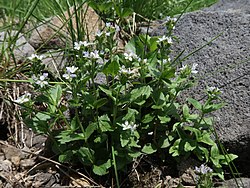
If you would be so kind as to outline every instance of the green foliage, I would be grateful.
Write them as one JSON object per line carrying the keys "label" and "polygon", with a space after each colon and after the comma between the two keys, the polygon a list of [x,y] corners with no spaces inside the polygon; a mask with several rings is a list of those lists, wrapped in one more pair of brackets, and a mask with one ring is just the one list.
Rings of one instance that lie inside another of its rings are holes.
{"label": "green foliage", "polygon": [[[33,80],[34,87],[39,95],[32,99],[37,103],[31,102],[25,103],[27,109],[23,114],[26,124],[38,132],[49,135],[54,141],[54,152],[59,155],[60,162],[71,162],[78,161],[92,169],[96,175],[106,175],[112,166],[118,172],[135,159],[143,154],[150,155],[156,153],[171,156],[178,160],[194,155],[199,160],[213,165],[215,169],[220,169],[237,156],[231,154],[223,155],[212,137],[214,131],[212,119],[207,114],[223,107],[219,97],[220,91],[216,88],[207,88],[207,100],[203,102],[190,98],[183,102],[179,102],[182,92],[194,85],[193,77],[197,72],[194,65],[186,65],[180,68],[170,60],[170,49],[172,42],[171,36],[155,37],[140,35],[133,38],[127,45],[125,53],[115,53],[116,41],[112,40],[117,31],[113,25],[108,25],[96,39],[93,44],[78,42],[74,44],[80,48],[72,49],[73,59],[71,67],[66,67],[65,73],[61,75],[62,82],[51,85],[45,73],[41,74],[34,72]],[[36,103],[46,104],[45,109],[41,111],[36,110]],[[102,82],[97,81],[100,74],[105,78]],[[223,176],[223,172],[216,171],[219,175]],[[113,43],[103,43],[104,39]],[[32,61],[40,62],[36,58]],[[70,116],[65,115],[70,111]],[[60,130],[55,129],[60,125]]]}
{"label": "green foliage", "polygon": [[[134,12],[150,19],[156,19],[162,16],[180,14],[190,1],[126,1],[105,1],[105,5],[100,2],[91,1],[90,5],[102,15],[106,16],[106,20],[115,22],[107,24],[104,30],[96,36],[95,42],[85,45],[75,39],[75,45],[80,45],[80,49],[68,49],[70,56],[71,64],[58,78],[61,82],[49,82],[47,75],[42,74],[43,68],[39,59],[32,59],[32,63],[30,79],[35,89],[35,94],[22,104],[23,116],[25,123],[38,133],[45,134],[52,138],[54,152],[59,155],[58,161],[71,163],[79,162],[90,169],[97,175],[106,175],[113,167],[116,172],[122,170],[136,158],[142,155],[160,154],[179,160],[194,156],[199,160],[213,166],[215,173],[223,178],[223,171],[220,169],[238,156],[231,154],[222,155],[213,136],[214,132],[212,119],[208,114],[224,106],[219,97],[220,91],[216,88],[207,88],[207,97],[205,103],[192,98],[181,100],[183,92],[192,87],[194,83],[193,79],[195,72],[193,64],[180,67],[170,58],[172,39],[171,32],[175,23],[175,19],[170,19],[166,26],[169,28],[169,33],[162,37],[143,35],[133,37],[125,47],[126,53],[118,53],[117,43],[114,39],[119,29],[114,23],[120,24],[128,18]],[[50,7],[56,6],[55,13],[61,13],[65,7],[69,8],[71,4],[69,1],[44,1],[45,5],[54,2]],[[188,10],[195,10],[205,5],[208,6],[216,1],[193,1]],[[105,78],[100,83],[99,76]]]}
{"label": "green foliage", "polygon": [[[105,18],[113,18],[116,16],[122,19],[129,17],[127,16],[132,16],[133,12],[145,18],[154,20],[156,19],[163,18],[167,16],[174,16],[180,14],[187,8],[188,12],[194,11],[202,8],[210,6],[219,0],[156,0],[158,1],[152,0],[89,0],[91,6],[101,14]],[[137,19],[141,19],[138,16]]]}

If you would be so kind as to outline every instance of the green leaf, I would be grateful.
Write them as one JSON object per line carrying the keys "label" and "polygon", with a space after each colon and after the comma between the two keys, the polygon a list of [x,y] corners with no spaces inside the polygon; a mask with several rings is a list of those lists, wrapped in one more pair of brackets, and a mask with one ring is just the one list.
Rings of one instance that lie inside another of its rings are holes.
{"label": "green leaf", "polygon": [[132,102],[136,100],[140,97],[145,96],[144,100],[145,99],[147,99],[150,95],[152,91],[152,88],[149,86],[143,86],[132,90],[130,94],[130,101]]}
{"label": "green leaf", "polygon": [[73,151],[71,150],[66,150],[68,151],[64,151],[63,154],[59,155],[59,159],[58,157],[59,162],[63,163],[66,162],[70,161],[73,156]]}
{"label": "green leaf", "polygon": [[187,140],[184,145],[184,151],[189,152],[189,151],[193,151],[196,147],[197,146],[196,141],[192,140]]}
{"label": "green leaf", "polygon": [[119,71],[120,67],[119,66],[118,60],[116,60],[118,61],[114,60],[110,62],[109,62],[104,65],[103,73],[108,76],[109,74],[113,76],[116,76]]}
{"label": "green leaf", "polygon": [[144,124],[152,122],[154,120],[155,116],[151,114],[146,114],[142,119],[142,123],[144,123]]}
{"label": "green leaf", "polygon": [[238,158],[238,156],[234,154],[226,154],[225,156],[224,154],[224,159],[221,160],[221,164],[226,165],[230,165],[228,163],[232,162],[234,159]]}
{"label": "green leaf", "polygon": [[77,122],[77,117],[75,116],[72,120],[70,124],[72,131],[74,131],[78,129],[79,127],[78,123]]}
{"label": "green leaf", "polygon": [[67,130],[66,131],[62,131],[58,136],[55,137],[60,139],[57,140],[61,143],[59,144],[64,144],[75,141],[85,140],[85,137],[83,133],[79,133],[77,134]]}
{"label": "green leaf", "polygon": [[38,112],[33,119],[35,121],[47,121],[51,119],[51,116],[47,114],[39,112]]}
{"label": "green leaf", "polygon": [[219,154],[219,150],[216,144],[214,144],[211,148],[210,154],[211,152],[211,157],[216,158]]}
{"label": "green leaf", "polygon": [[94,123],[89,124],[87,128],[85,130],[85,139],[87,142],[87,140],[93,133],[97,128],[97,123],[96,122]]}
{"label": "green leaf", "polygon": [[202,134],[200,130],[194,127],[188,126],[184,126],[184,130],[187,130],[195,134],[196,138],[196,140],[200,141],[200,140],[202,136]]}
{"label": "green leaf", "polygon": [[226,105],[224,103],[220,103],[218,104],[206,105],[203,111],[205,113],[209,113],[217,110],[223,107],[224,106]]}
{"label": "green leaf", "polygon": [[124,131],[120,134],[120,138],[121,146],[124,147],[130,142],[130,138],[131,136],[130,132]]}
{"label": "green leaf", "polygon": [[144,153],[149,154],[155,153],[157,150],[155,146],[155,145],[152,144],[152,143],[148,143],[145,145],[144,146],[141,151]]}
{"label": "green leaf", "polygon": [[189,108],[187,104],[184,104],[183,107],[183,114],[185,119],[187,119],[188,118],[190,114],[189,113]]}
{"label": "green leaf", "polygon": [[133,53],[136,54],[136,49],[135,45],[136,47],[135,42],[135,38],[133,38],[126,44],[125,49],[125,51],[128,51]]}
{"label": "green leaf", "polygon": [[97,136],[94,140],[94,143],[102,143],[107,140],[108,136],[107,134],[103,133],[102,134]]}
{"label": "green leaf", "polygon": [[135,122],[135,118],[138,113],[139,115],[139,112],[138,111],[134,109],[128,108],[128,112],[122,119],[123,121],[127,121],[125,120]]}
{"label": "green leaf", "polygon": [[170,155],[171,153],[173,157],[179,156],[180,154],[179,150],[179,146],[181,141],[181,139],[177,139],[174,143],[172,147],[170,147],[169,151]]}
{"label": "green leaf", "polygon": [[102,162],[98,161],[99,164],[97,165],[98,164],[93,165],[93,172],[97,175],[101,176],[106,174],[109,172],[107,171],[111,166],[111,161],[109,158],[108,161],[104,162],[100,161]]}
{"label": "green leaf", "polygon": [[199,142],[202,142],[209,145],[213,146],[215,143],[211,138],[211,135],[208,133],[204,134],[203,135],[201,138],[200,140],[199,138]]}
{"label": "green leaf", "polygon": [[166,148],[170,146],[169,140],[167,136],[163,136],[165,137],[161,137],[158,142],[158,146],[161,148]]}
{"label": "green leaf", "polygon": [[62,96],[62,89],[60,85],[56,85],[55,87],[51,88],[50,93],[50,97],[52,101],[51,101],[54,106],[57,106],[60,101],[60,100]]}
{"label": "green leaf", "polygon": [[160,123],[164,124],[170,122],[171,120],[172,119],[168,116],[158,116],[158,117],[160,121]]}
{"label": "green leaf", "polygon": [[133,158],[137,158],[137,157],[141,156],[142,153],[138,151],[132,151],[134,152],[129,152],[128,155],[129,156]]}
{"label": "green leaf", "polygon": [[188,98],[188,100],[196,109],[201,110],[202,110],[202,105],[200,104],[201,103],[196,100],[192,98]]}
{"label": "green leaf", "polygon": [[106,98],[103,98],[96,100],[93,104],[96,109],[97,109],[105,105],[106,103],[107,105],[108,99]]}
{"label": "green leaf", "polygon": [[167,99],[163,93],[164,92],[160,92],[156,91],[153,93],[153,99],[155,103],[155,105],[151,105],[153,106],[150,108],[155,109],[161,109],[166,105],[166,101]]}
{"label": "green leaf", "polygon": [[93,164],[94,160],[94,152],[95,154],[94,150],[91,149],[86,147],[80,147],[78,151],[78,155],[79,153],[83,162],[85,162],[85,160],[87,160],[86,162],[88,161]]}
{"label": "green leaf", "polygon": [[99,86],[99,89],[102,91],[114,101],[116,101],[116,99],[113,95],[112,91],[104,88],[105,87]]}
{"label": "green leaf", "polygon": [[99,124],[99,128],[100,128],[102,132],[111,131],[112,131],[111,123],[109,118],[107,114],[106,115],[100,116],[98,119]]}
{"label": "green leaf", "polygon": [[51,118],[51,116],[50,115],[43,113],[39,112],[32,118],[29,117],[29,116],[24,119],[25,124],[34,130],[35,132],[43,134],[47,134],[49,130],[50,126],[49,126],[48,122]]}
{"label": "green leaf", "polygon": [[202,161],[205,155],[206,161],[207,163],[209,160],[209,153],[208,149],[204,147],[198,146],[198,148],[201,152],[202,150],[201,157],[198,156],[198,158]]}

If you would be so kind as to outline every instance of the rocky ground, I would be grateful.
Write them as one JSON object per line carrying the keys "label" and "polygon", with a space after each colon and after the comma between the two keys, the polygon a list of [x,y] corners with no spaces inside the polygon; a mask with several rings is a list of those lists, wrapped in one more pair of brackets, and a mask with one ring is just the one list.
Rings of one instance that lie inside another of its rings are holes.
{"label": "rocky ground", "polygon": [[[217,131],[226,148],[231,152],[240,156],[236,163],[239,171],[244,178],[241,179],[245,187],[250,187],[250,160],[249,156],[250,150],[250,71],[250,0],[220,0],[218,3],[201,11],[186,14],[182,17],[177,25],[175,34],[179,37],[181,42],[174,47],[174,51],[186,50],[184,56],[206,43],[214,37],[220,34],[222,35],[206,47],[189,58],[185,63],[198,63],[199,75],[201,79],[198,85],[191,93],[198,99],[202,99],[202,90],[206,84],[219,87],[223,92],[222,98],[227,102],[227,106],[215,114]],[[8,117],[8,114],[14,113],[14,117],[19,113],[17,107],[12,107],[12,111],[3,111],[4,107],[9,104],[1,100],[1,109],[0,118],[1,122],[0,143],[0,187],[63,187],[63,185],[78,186],[99,186],[93,180],[74,170],[74,167],[64,166],[56,162],[52,156],[47,152],[46,137],[34,134],[31,130],[27,128],[16,119],[11,120],[12,124],[11,127],[7,127],[6,121],[1,121],[3,116]],[[177,168],[169,163],[162,164],[154,163],[158,159],[150,158],[142,158],[140,169],[131,173],[126,180],[122,187],[154,187],[158,186],[167,187],[175,187],[181,180],[184,185],[191,188],[195,186],[193,172],[189,167],[195,164],[191,161],[186,161]],[[15,52],[18,62],[35,52],[37,41],[28,41],[23,37],[20,36],[18,47]],[[47,52],[48,59],[43,63],[48,64],[52,60],[63,66],[64,62],[63,55],[59,52],[54,50]],[[15,99],[25,86],[14,83],[8,92],[0,95],[7,95]],[[164,35],[165,27],[153,27],[150,31],[152,35]],[[234,180],[229,180],[224,183],[224,188],[231,188],[237,187]],[[0,44],[5,34],[0,33]],[[14,94],[12,91],[18,91]]]}

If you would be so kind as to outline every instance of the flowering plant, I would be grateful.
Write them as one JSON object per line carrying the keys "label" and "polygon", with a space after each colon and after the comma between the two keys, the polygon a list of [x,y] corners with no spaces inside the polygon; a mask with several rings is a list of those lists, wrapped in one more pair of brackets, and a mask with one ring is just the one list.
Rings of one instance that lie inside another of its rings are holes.
{"label": "flowering plant", "polygon": [[[96,175],[106,175],[113,166],[116,176],[118,171],[123,169],[136,158],[145,154],[161,153],[163,158],[169,155],[177,159],[188,158],[191,154],[203,162],[211,163],[217,172],[222,176],[221,165],[232,160],[237,156],[231,154],[221,155],[216,143],[212,138],[213,131],[212,120],[207,114],[222,107],[222,103],[218,103],[220,90],[216,88],[207,89],[208,97],[204,105],[191,97],[180,103],[178,99],[180,94],[194,84],[193,78],[197,72],[198,64],[179,66],[178,57],[172,60],[170,57],[172,40],[171,35],[160,37],[151,37],[147,35],[140,35],[131,39],[125,47],[125,53],[117,53],[117,43],[113,38],[119,31],[119,27],[108,23],[103,31],[98,31],[95,41],[76,41],[70,57],[72,61],[62,74],[61,81],[52,83],[47,80],[48,73],[36,74],[32,77],[34,85],[37,90],[38,95],[30,97],[37,103],[27,103],[28,107],[23,113],[23,117],[27,125],[31,127],[39,133],[47,134],[53,141],[53,151],[58,154],[60,162],[72,162],[76,159],[85,166],[89,166]],[[35,104],[43,105],[43,110],[38,110]],[[192,112],[191,107],[196,107],[196,111]],[[170,25],[174,21],[171,19]],[[40,60],[36,57],[35,61]]]}

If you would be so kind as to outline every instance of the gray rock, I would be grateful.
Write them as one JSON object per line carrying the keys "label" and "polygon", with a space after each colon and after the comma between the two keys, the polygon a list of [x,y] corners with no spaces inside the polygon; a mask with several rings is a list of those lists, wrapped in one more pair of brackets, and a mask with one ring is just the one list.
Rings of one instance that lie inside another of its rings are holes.
{"label": "gray rock", "polygon": [[240,156],[239,160],[246,161],[242,167],[249,173],[250,162],[249,158],[250,148],[250,69],[250,63],[249,59],[250,55],[250,14],[246,14],[222,12],[198,12],[185,15],[179,22],[175,33],[179,38],[181,42],[175,46],[175,51],[186,50],[186,55],[206,43],[214,37],[221,33],[221,36],[205,48],[191,56],[185,63],[190,64],[199,63],[199,79],[198,86],[194,88],[191,92],[196,99],[202,99],[203,91],[206,86],[216,86],[222,90],[222,98],[227,104],[224,108],[214,113],[216,120],[216,127],[220,138],[229,150]]}
{"label": "gray rock", "polygon": [[[203,11],[199,11],[192,13],[185,14],[176,25],[175,35],[179,38],[180,42],[174,45],[173,50],[176,54],[185,49],[184,57],[220,34],[222,35],[203,49],[194,54],[183,63],[188,64],[198,63],[198,74],[199,80],[198,85],[188,94],[200,100],[204,97],[204,90],[206,86],[216,86],[222,90],[222,99],[228,104],[214,114],[216,122],[216,128],[220,138],[228,151],[239,155],[240,170],[250,174],[250,159],[249,155],[250,151],[250,66],[250,16],[247,12],[250,8],[250,1],[243,1],[243,0],[236,3],[234,11],[232,9],[235,3],[231,5],[232,1],[221,1],[217,4]],[[151,34],[154,35],[161,35],[165,34],[165,28],[155,28]],[[240,3],[245,2],[245,4]]]}
{"label": "gray rock", "polygon": [[[34,48],[29,44],[22,33],[19,33],[19,34],[15,42],[13,42],[14,46],[10,46],[11,50],[12,48],[14,49],[13,52],[15,59],[16,62],[25,60],[28,57],[35,52]],[[2,50],[2,46],[7,52],[9,52],[8,45],[8,41],[13,40],[16,35],[17,35],[17,31],[12,31],[10,32],[0,32],[0,47]]]}
{"label": "gray rock", "polygon": [[45,57],[46,58],[42,59],[42,64],[44,64],[47,70],[51,72],[56,78],[60,76],[59,72],[63,70],[65,68],[67,61],[67,60],[64,55],[64,52],[59,50],[51,50],[46,53],[41,55]]}
{"label": "gray rock", "polygon": [[[236,181],[235,180],[235,179],[226,180],[223,184],[222,186],[218,187],[219,188],[234,188],[239,187],[237,186],[244,188],[249,188],[250,186],[250,178],[236,178]],[[236,182],[237,181],[237,184]],[[238,186],[237,185],[238,183]]]}
{"label": "gray rock", "polygon": [[225,11],[230,12],[228,11],[234,12],[238,12],[236,11],[243,13],[250,13],[250,1],[248,0],[220,0],[219,2],[215,4],[210,7],[203,9],[205,11]]}
{"label": "gray rock", "polygon": [[[59,32],[59,34],[55,36],[56,30],[60,29],[52,26],[54,25],[46,24],[41,24],[41,25],[34,29],[31,33],[31,35],[29,39],[29,43],[36,49],[41,48],[56,49],[65,47],[65,40],[66,36],[62,36],[65,34]],[[61,38],[60,36],[61,34]]]}

